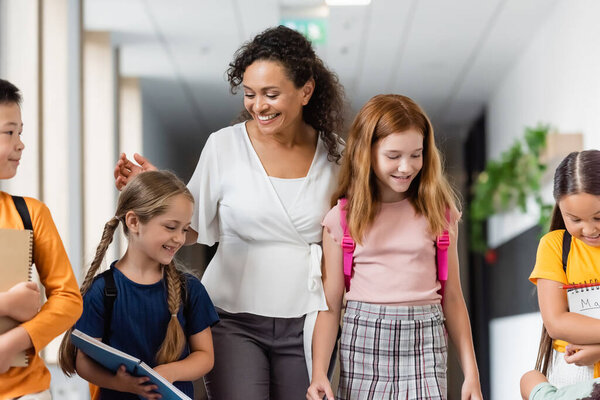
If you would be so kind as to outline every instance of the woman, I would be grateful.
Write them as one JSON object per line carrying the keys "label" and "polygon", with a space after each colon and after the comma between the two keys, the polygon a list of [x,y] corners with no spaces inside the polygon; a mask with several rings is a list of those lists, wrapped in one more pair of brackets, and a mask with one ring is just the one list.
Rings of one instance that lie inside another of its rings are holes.
{"label": "woman", "polygon": [[[227,73],[233,94],[242,85],[247,121],[220,130],[209,137],[188,186],[197,203],[187,243],[220,244],[202,280],[219,312],[221,321],[214,329],[215,367],[205,380],[209,399],[303,399],[310,379],[312,333],[317,312],[326,308],[321,279],[321,221],[329,207],[329,202],[337,177],[342,142],[335,133],[342,128],[343,91],[336,76],[325,67],[305,38],[289,28],[281,26],[264,31],[237,51]],[[137,166],[122,156],[115,169],[116,186],[121,188],[132,174],[155,167],[142,157],[136,154]]]}

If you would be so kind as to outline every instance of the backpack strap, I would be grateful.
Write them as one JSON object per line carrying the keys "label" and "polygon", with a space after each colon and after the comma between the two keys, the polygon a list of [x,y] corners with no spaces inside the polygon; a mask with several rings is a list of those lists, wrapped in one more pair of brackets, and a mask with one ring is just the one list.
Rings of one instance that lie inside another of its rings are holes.
{"label": "backpack strap", "polygon": [[[444,294],[445,284],[448,278],[448,248],[450,244],[450,240],[448,231],[446,228],[441,235],[437,236],[436,241],[436,249],[437,247],[436,255],[438,274],[438,279],[441,285],[439,292],[442,297],[442,305],[443,303],[443,298]],[[450,222],[450,212],[448,208],[446,211],[446,218],[449,224]]]}
{"label": "backpack strap", "polygon": [[112,314],[114,305],[117,295],[117,288],[115,283],[113,269],[109,268],[108,270],[104,271],[101,275],[104,280],[105,284],[103,295],[105,312],[104,323],[104,332],[102,336],[102,342],[109,345],[110,335],[110,328],[112,320]]}
{"label": "backpack strap", "polygon": [[350,283],[352,275],[353,263],[353,254],[356,246],[354,241],[349,232],[347,224],[347,212],[346,208],[347,202],[347,198],[341,198],[338,202],[340,214],[340,223],[343,230],[343,236],[341,245],[343,253],[343,263],[344,279],[346,290],[347,292],[350,288]]}
{"label": "backpack strap", "polygon": [[566,275],[567,269],[567,265],[568,257],[571,247],[572,235],[565,229],[563,236],[562,247],[562,259],[563,269]]}
{"label": "backpack strap", "polygon": [[[31,219],[29,211],[26,203],[24,198],[19,196],[11,196],[13,201],[23,223],[25,230],[29,230],[33,232],[33,228]],[[32,257],[31,259],[33,262],[33,246],[31,252]]]}
{"label": "backpack strap", "polygon": [[17,196],[11,196],[18,212],[24,225],[24,229],[33,231],[33,228],[29,212],[25,201],[23,197]]}

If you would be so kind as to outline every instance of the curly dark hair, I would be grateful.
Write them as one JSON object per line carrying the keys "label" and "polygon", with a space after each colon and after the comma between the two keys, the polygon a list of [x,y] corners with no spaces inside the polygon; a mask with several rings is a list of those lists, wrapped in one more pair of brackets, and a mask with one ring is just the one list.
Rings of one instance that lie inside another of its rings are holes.
{"label": "curly dark hair", "polygon": [[[245,69],[257,60],[268,60],[278,62],[282,64],[289,78],[297,88],[301,87],[312,77],[315,82],[315,89],[309,102],[303,109],[303,120],[317,131],[328,149],[328,158],[337,162],[341,157],[338,145],[342,140],[333,132],[340,132],[343,126],[344,91],[336,74],[326,68],[323,62],[315,53],[309,41],[301,34],[282,25],[266,30],[256,36],[237,50],[227,72],[231,92],[235,94],[242,83]],[[242,112],[245,119],[251,116],[246,112]]]}

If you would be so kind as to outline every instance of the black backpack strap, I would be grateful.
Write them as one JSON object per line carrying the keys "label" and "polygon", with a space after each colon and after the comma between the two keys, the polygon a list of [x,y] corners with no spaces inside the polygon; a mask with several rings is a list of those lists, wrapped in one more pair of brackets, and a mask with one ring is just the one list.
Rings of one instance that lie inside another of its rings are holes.
{"label": "black backpack strap", "polygon": [[566,275],[568,257],[571,247],[571,240],[572,238],[570,233],[565,229],[563,237],[562,248],[562,259],[563,269]]}
{"label": "black backpack strap", "polygon": [[[30,214],[28,209],[24,198],[19,196],[11,196],[16,208],[24,225],[24,229],[33,231],[33,228],[31,219]],[[32,263],[33,261],[33,248],[32,250]]]}
{"label": "black backpack strap", "polygon": [[112,314],[114,305],[117,295],[117,290],[115,282],[112,267],[100,274],[103,278],[105,283],[104,294],[103,292],[105,313],[104,320],[104,332],[102,338],[102,343],[108,344],[110,337],[110,330],[112,318]]}
{"label": "black backpack strap", "polygon": [[23,197],[17,196],[11,196],[18,212],[23,222],[24,228],[25,229],[33,231],[33,228],[30,215],[25,201]]}

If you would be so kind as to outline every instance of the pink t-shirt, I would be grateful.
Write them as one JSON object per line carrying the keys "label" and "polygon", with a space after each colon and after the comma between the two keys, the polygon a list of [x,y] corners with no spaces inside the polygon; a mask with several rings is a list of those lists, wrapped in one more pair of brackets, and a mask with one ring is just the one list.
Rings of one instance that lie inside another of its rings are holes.
{"label": "pink t-shirt", "polygon": [[[395,203],[383,203],[372,225],[368,230],[361,245],[357,243],[354,253],[354,272],[351,282],[350,290],[346,293],[346,299],[377,304],[412,305],[439,304],[442,297],[436,292],[441,288],[437,276],[435,236],[429,233],[426,217],[418,215],[409,200],[406,199]],[[341,243],[343,232],[340,222],[339,205],[335,205],[326,215],[322,224],[337,243]]]}

